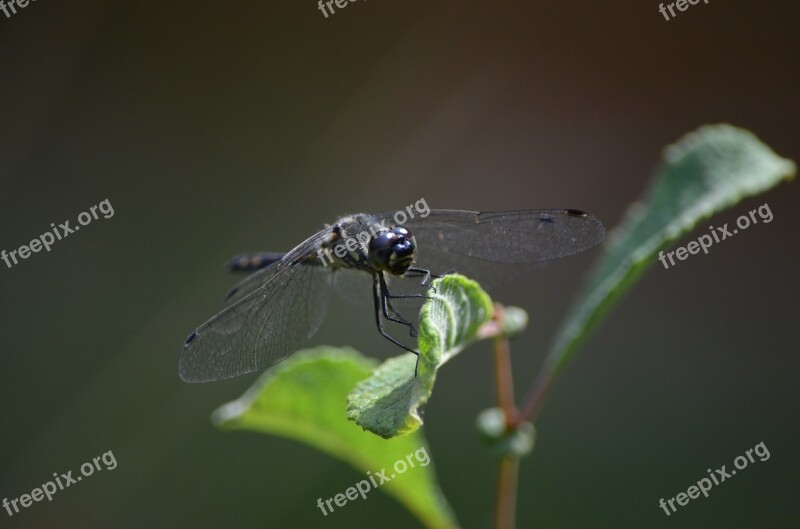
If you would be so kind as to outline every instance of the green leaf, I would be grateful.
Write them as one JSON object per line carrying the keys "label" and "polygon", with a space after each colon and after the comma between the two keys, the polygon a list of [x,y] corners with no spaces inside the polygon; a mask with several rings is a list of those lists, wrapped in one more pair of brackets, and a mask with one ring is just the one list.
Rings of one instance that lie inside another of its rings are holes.
{"label": "green leaf", "polygon": [[699,222],[747,197],[766,191],[785,179],[791,180],[797,169],[792,161],[780,157],[748,131],[724,124],[702,127],[666,149],[663,162],[646,197],[631,207],[623,221],[611,234],[604,254],[565,325],[560,331],[548,356],[547,369],[554,373],[560,371],[602,317],[643,272],[657,259],[658,252],[689,231]]}
{"label": "green leaf", "polygon": [[[374,491],[367,472],[374,476],[383,469],[389,481],[380,486],[380,478],[374,477],[379,490],[393,496],[419,519],[428,529],[456,528],[455,519],[438,486],[426,441],[420,432],[401,438],[387,441],[362,430],[346,419],[345,408],[346,396],[355,384],[370,374],[377,364],[354,350],[329,347],[319,347],[299,352],[265,373],[242,397],[219,408],[211,419],[222,428],[251,430],[298,440],[350,464],[363,474],[342,482],[340,490],[320,491],[320,497],[329,498],[359,484],[363,489],[370,485],[371,490],[365,493],[366,497]],[[347,503],[363,500],[361,494]]]}
{"label": "green leaf", "polygon": [[455,273],[434,281],[428,293],[430,297],[420,310],[419,361],[416,378],[414,373],[417,356],[409,353],[387,360],[367,379],[359,383],[348,397],[347,416],[363,428],[387,439],[417,430],[422,423],[418,410],[430,397],[438,368],[475,339],[479,327],[491,319],[493,312],[492,301],[476,282]]}

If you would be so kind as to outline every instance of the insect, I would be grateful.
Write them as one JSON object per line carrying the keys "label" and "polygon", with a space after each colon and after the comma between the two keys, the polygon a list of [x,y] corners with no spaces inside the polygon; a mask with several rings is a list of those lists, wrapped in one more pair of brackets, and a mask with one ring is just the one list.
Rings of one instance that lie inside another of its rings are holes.
{"label": "insect", "polygon": [[[605,232],[602,223],[588,213],[570,209],[477,212],[456,210],[428,210],[428,215],[405,219],[402,224],[396,223],[393,214],[357,214],[344,217],[315,234],[285,254],[266,252],[235,257],[229,266],[234,271],[254,271],[228,292],[219,311],[186,338],[178,365],[179,375],[185,382],[203,382],[220,380],[267,368],[287,358],[314,334],[324,319],[331,291],[361,289],[353,279],[370,279],[376,324],[380,333],[399,347],[417,353],[387,332],[387,321],[406,327],[411,336],[416,336],[416,327],[393,307],[393,300],[425,297],[431,281],[440,274],[456,270],[485,284],[517,274],[541,262],[581,252],[602,242]],[[394,286],[411,280],[420,292],[408,294],[393,293]]]}

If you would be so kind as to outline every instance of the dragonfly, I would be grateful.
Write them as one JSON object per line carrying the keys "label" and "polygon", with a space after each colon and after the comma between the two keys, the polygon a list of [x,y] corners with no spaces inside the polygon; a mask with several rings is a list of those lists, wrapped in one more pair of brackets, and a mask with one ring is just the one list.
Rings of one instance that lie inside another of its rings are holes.
{"label": "dragonfly", "polygon": [[[544,262],[583,252],[604,240],[605,231],[601,221],[588,213],[573,209],[543,209],[491,212],[430,209],[427,215],[407,218],[400,225],[394,213],[348,215],[319,231],[286,253],[264,252],[235,256],[227,267],[233,271],[252,272],[227,292],[219,311],[185,338],[178,364],[179,377],[185,382],[206,382],[222,380],[269,368],[290,356],[312,337],[324,320],[332,291],[338,291],[346,296],[370,288],[378,332],[394,344],[417,355],[417,351],[389,333],[386,329],[391,323],[406,328],[412,338],[417,332],[415,325],[394,308],[394,304],[412,298],[426,298],[432,279],[456,271],[479,281],[483,285],[501,283]],[[418,288],[398,294],[398,286],[410,283]]]}

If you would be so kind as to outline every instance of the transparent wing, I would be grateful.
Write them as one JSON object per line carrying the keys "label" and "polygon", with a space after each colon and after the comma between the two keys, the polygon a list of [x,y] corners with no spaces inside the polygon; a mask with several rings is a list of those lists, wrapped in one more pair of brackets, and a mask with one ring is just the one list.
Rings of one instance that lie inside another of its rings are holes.
{"label": "transparent wing", "polygon": [[[409,219],[404,223],[416,238],[417,254],[415,265],[439,273],[455,270],[490,285],[496,285],[534,267],[539,263],[575,254],[587,250],[603,241],[605,233],[602,223],[591,215],[575,210],[561,209],[494,212],[477,212],[454,210],[432,210],[428,216]],[[390,213],[375,216],[386,220],[386,224],[394,224]]]}
{"label": "transparent wing", "polygon": [[303,258],[324,234],[322,232],[296,248],[280,261],[246,278],[230,291],[223,304],[223,308],[214,316],[194,331],[185,342],[178,366],[180,378],[188,382],[202,382],[220,380],[267,368],[281,361],[293,353],[314,334],[325,317],[330,297],[330,271],[324,267],[304,264]]}
{"label": "transparent wing", "polygon": [[287,266],[292,266],[280,261],[255,272],[242,279],[227,292],[220,307],[220,311],[228,307],[245,298],[264,285],[272,281],[273,277],[280,272],[284,271]]}
{"label": "transparent wing", "polygon": [[303,261],[306,256],[313,254],[319,249],[321,244],[330,234],[328,230],[322,230],[305,241],[286,254],[279,260],[270,265],[247,276],[231,288],[225,295],[220,311],[225,308],[243,299],[273,280],[274,276],[284,272],[286,268]]}
{"label": "transparent wing", "polygon": [[373,305],[373,298],[372,294],[373,284],[373,280],[372,276],[364,271],[339,268],[332,271],[332,281],[336,292],[340,298],[353,305],[362,307]]}

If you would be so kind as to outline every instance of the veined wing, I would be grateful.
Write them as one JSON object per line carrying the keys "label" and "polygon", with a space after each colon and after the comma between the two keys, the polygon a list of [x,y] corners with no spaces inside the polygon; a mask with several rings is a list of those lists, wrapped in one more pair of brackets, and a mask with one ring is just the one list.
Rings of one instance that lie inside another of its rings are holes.
{"label": "veined wing", "polygon": [[326,313],[330,295],[330,272],[321,266],[310,266],[302,263],[308,251],[327,235],[323,230],[290,252],[280,261],[267,268],[253,274],[238,284],[226,298],[220,311],[191,334],[185,342],[178,366],[180,378],[188,382],[202,382],[220,380],[267,368],[281,361],[296,351],[318,329]]}
{"label": "veined wing", "polygon": [[[601,243],[606,232],[601,222],[590,214],[570,209],[542,209],[495,212],[478,212],[455,210],[432,210],[428,216],[409,219],[403,224],[414,234],[417,244],[417,266],[430,269],[435,273],[442,273],[453,269],[479,280],[496,284],[538,263],[579,253]],[[377,215],[388,224],[395,223],[390,214]]]}
{"label": "veined wing", "polygon": [[234,304],[273,280],[274,276],[284,272],[287,267],[292,267],[294,262],[299,264],[307,255],[315,253],[325,239],[330,236],[328,229],[319,232],[308,239],[283,256],[283,258],[265,268],[258,270],[247,276],[231,288],[224,297],[220,311],[225,308]]}

